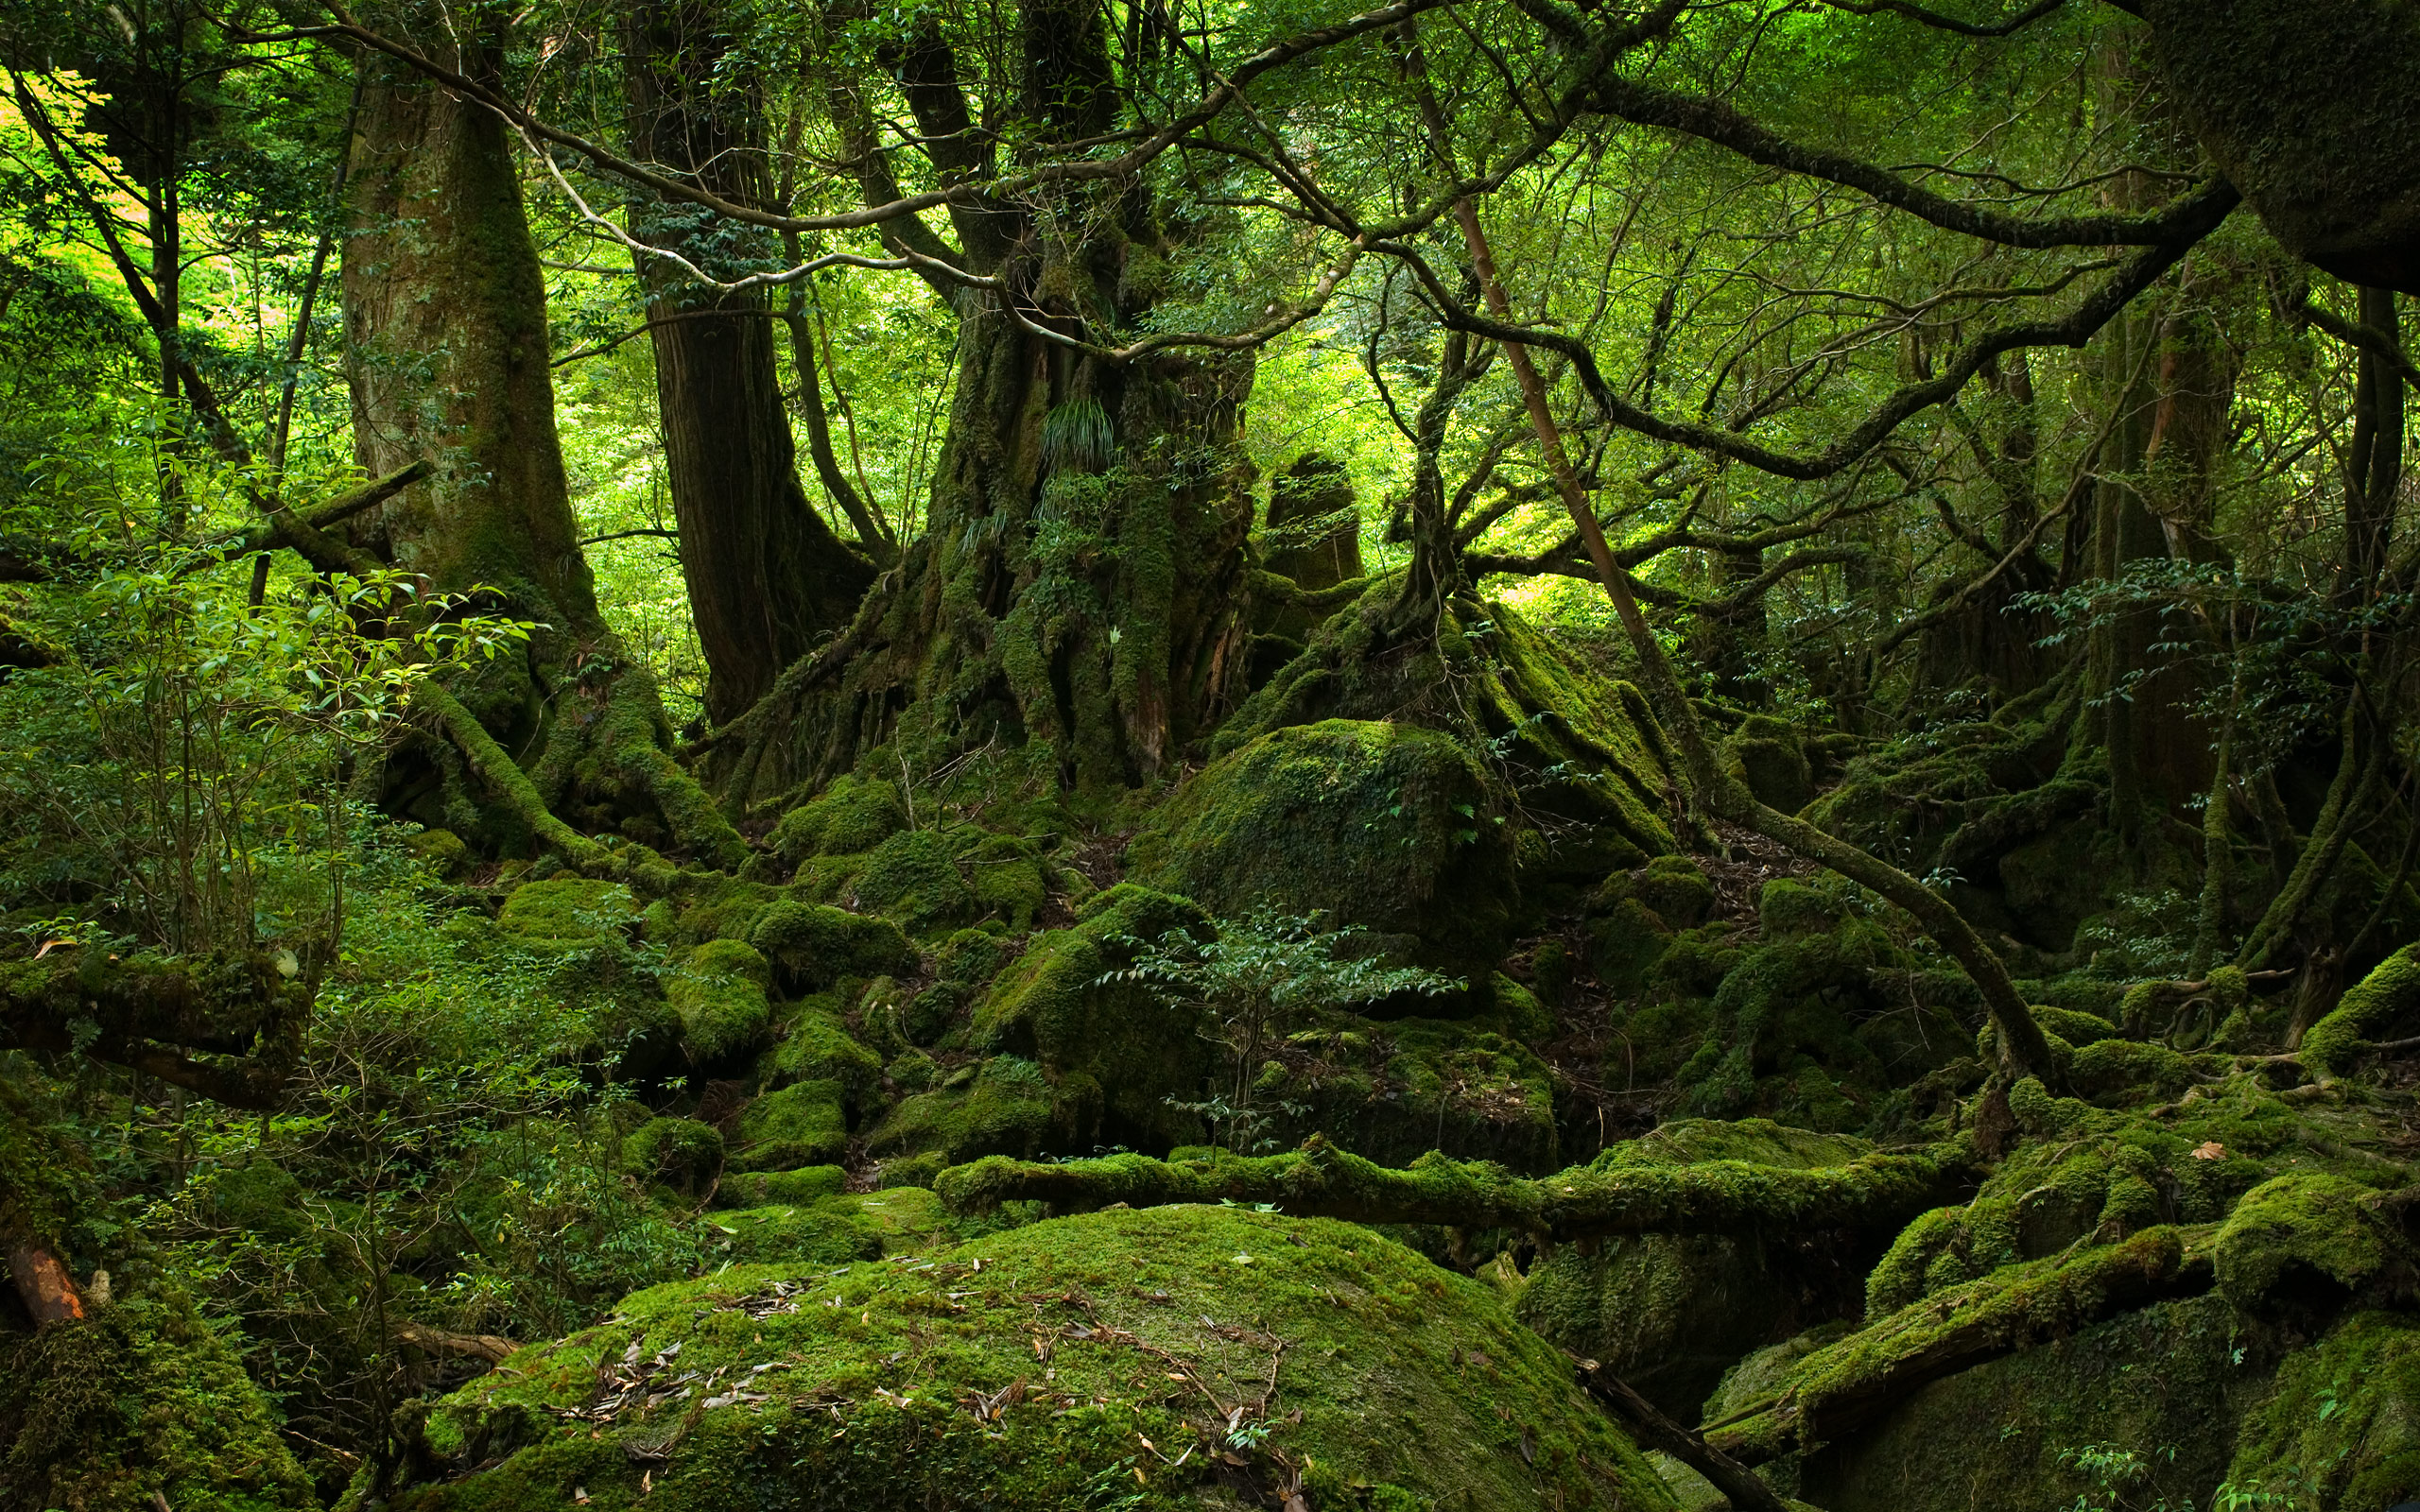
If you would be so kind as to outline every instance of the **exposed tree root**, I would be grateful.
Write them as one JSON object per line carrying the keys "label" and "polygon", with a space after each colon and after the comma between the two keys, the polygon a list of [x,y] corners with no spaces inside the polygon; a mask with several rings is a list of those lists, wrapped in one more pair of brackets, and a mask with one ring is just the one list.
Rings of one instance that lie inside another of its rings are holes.
{"label": "exposed tree root", "polygon": [[1964,1145],[1939,1145],[1922,1154],[1873,1154],[1843,1166],[1793,1169],[1719,1160],[1666,1167],[1577,1168],[1534,1180],[1511,1177],[1491,1163],[1453,1161],[1432,1153],[1402,1170],[1379,1166],[1314,1137],[1298,1151],[1269,1158],[1171,1162],[1131,1155],[1052,1164],[993,1157],[943,1172],[935,1185],[944,1203],[957,1211],[981,1211],[1011,1200],[1040,1200],[1063,1212],[1181,1203],[1270,1203],[1291,1215],[1336,1217],[1369,1224],[1433,1224],[1467,1228],[1512,1228],[1553,1241],[1633,1233],[1750,1233],[1775,1229],[1844,1228],[1889,1231],[1970,1190],[1974,1168]]}
{"label": "exposed tree root", "polygon": [[1789,1512],[1789,1505],[1747,1467],[1707,1444],[1699,1435],[1672,1421],[1636,1391],[1592,1361],[1582,1361],[1577,1374],[1582,1386],[1624,1419],[1641,1442],[1694,1469],[1721,1493],[1735,1512]]}

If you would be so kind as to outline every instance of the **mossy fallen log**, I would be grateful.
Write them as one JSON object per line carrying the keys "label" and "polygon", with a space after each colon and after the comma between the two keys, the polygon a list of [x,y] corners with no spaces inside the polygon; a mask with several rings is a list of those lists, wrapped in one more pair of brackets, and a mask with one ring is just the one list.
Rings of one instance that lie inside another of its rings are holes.
{"label": "mossy fallen log", "polygon": [[1368,1224],[1432,1224],[1470,1228],[1511,1228],[1557,1241],[1622,1233],[1746,1233],[1778,1228],[1893,1229],[1968,1187],[1975,1169],[1964,1145],[1944,1145],[1920,1153],[1876,1153],[1842,1166],[1793,1169],[1723,1160],[1668,1167],[1574,1168],[1541,1179],[1517,1179],[1491,1163],[1455,1161],[1433,1153],[1402,1169],[1379,1166],[1314,1137],[1298,1151],[1268,1158],[1170,1161],[1131,1155],[1052,1164],[991,1157],[942,1172],[935,1188],[954,1211],[982,1211],[1011,1200],[1044,1201],[1062,1212],[1191,1203],[1269,1204],[1292,1216],[1327,1216]]}
{"label": "mossy fallen log", "polygon": [[2144,1230],[2117,1245],[2086,1248],[1935,1294],[1806,1357],[1792,1369],[1778,1395],[1703,1432],[1707,1445],[1744,1464],[1758,1464],[1839,1437],[1876,1421],[1919,1387],[1982,1363],[2165,1298],[2207,1291],[2216,1274],[2204,1244],[2208,1232],[2164,1226]]}

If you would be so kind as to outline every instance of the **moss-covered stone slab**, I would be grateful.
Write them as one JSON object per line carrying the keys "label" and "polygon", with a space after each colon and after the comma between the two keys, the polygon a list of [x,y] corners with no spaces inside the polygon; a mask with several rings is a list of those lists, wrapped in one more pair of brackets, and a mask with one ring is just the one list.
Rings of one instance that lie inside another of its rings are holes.
{"label": "moss-covered stone slab", "polygon": [[1063,1128],[1057,1118],[1051,1089],[1039,1065],[1020,1057],[998,1055],[935,1089],[904,1098],[868,1133],[868,1150],[884,1158],[935,1153],[953,1164],[989,1155],[1036,1155]]}
{"label": "moss-covered stone slab", "polygon": [[2302,1504],[2332,1512],[2394,1505],[2420,1497],[2420,1320],[2408,1313],[2360,1311],[2343,1317],[2318,1344],[2288,1355],[2276,1372],[2273,1387],[2245,1419],[2227,1478],[2241,1487],[2300,1497]]}
{"label": "moss-covered stone slab", "polygon": [[731,1507],[1197,1507],[1275,1505],[1292,1489],[1318,1508],[1661,1509],[1675,1503],[1626,1438],[1576,1387],[1564,1357],[1513,1323],[1490,1291],[1355,1226],[1211,1208],[1103,1213],[1034,1225],[918,1257],[847,1267],[750,1266],[631,1296],[609,1323],[517,1356],[435,1408],[425,1430],[435,1478],[401,1489],[392,1505],[416,1512],[570,1505],[581,1494],[595,1511],[722,1512]]}
{"label": "moss-covered stone slab", "polygon": [[693,1067],[724,1066],[754,1052],[769,1032],[770,1011],[767,991],[770,971],[763,955],[747,942],[717,938],[695,948],[666,979],[666,995],[683,1023],[683,1045]]}
{"label": "moss-covered stone slab", "polygon": [[848,1136],[841,1086],[832,1081],[805,1081],[770,1092],[751,1102],[741,1114],[728,1164],[736,1173],[778,1171],[837,1162],[847,1150]]}
{"label": "moss-covered stone slab", "polygon": [[1514,848],[1508,821],[1478,761],[1448,735],[1414,727],[1372,721],[1333,720],[1272,731],[1210,765],[1160,809],[1128,848],[1131,879],[1193,900],[1216,916],[1234,917],[1262,906],[1360,927],[1399,941],[1418,963],[1482,982],[1510,941],[1515,898]]}

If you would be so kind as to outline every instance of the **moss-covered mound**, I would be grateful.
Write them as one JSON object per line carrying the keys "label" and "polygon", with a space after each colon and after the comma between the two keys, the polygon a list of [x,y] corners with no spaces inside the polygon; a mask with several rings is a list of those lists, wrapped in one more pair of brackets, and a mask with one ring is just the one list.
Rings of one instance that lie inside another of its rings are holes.
{"label": "moss-covered mound", "polygon": [[1137,883],[1193,899],[1216,916],[1235,917],[1262,906],[1365,928],[1419,963],[1481,981],[1510,942],[1514,915],[1514,846],[1507,817],[1478,760],[1448,735],[1385,722],[1332,720],[1271,732],[1212,764],[1159,810],[1128,849],[1131,875]]}
{"label": "moss-covered mound", "polygon": [[310,1485],[278,1431],[278,1417],[227,1344],[182,1295],[164,1294],[100,1307],[88,1318],[54,1324],[30,1336],[0,1333],[0,1510],[17,1512],[67,1508],[79,1512],[154,1512],[163,1504],[182,1512],[300,1512],[319,1505]]}
{"label": "moss-covered mound", "polygon": [[1296,1491],[1317,1508],[1659,1508],[1674,1504],[1625,1437],[1575,1388],[1563,1358],[1512,1322],[1492,1293],[1357,1227],[1231,1210],[1195,1208],[1102,1213],[1034,1225],[910,1261],[859,1264],[836,1273],[808,1266],[750,1266],[631,1297],[608,1324],[519,1355],[433,1410],[427,1451],[455,1476],[405,1489],[393,1504],[420,1511],[562,1505],[710,1512],[735,1507],[1176,1507],[1274,1505]]}

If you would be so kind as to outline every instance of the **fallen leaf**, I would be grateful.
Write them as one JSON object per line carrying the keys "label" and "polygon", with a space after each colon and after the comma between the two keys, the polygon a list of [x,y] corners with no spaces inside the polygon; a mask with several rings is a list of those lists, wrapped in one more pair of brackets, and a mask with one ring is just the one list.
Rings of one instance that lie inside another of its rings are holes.
{"label": "fallen leaf", "polygon": [[2228,1153],[2222,1143],[2213,1141],[2204,1143],[2189,1153],[2197,1160],[2209,1160],[2225,1159]]}

